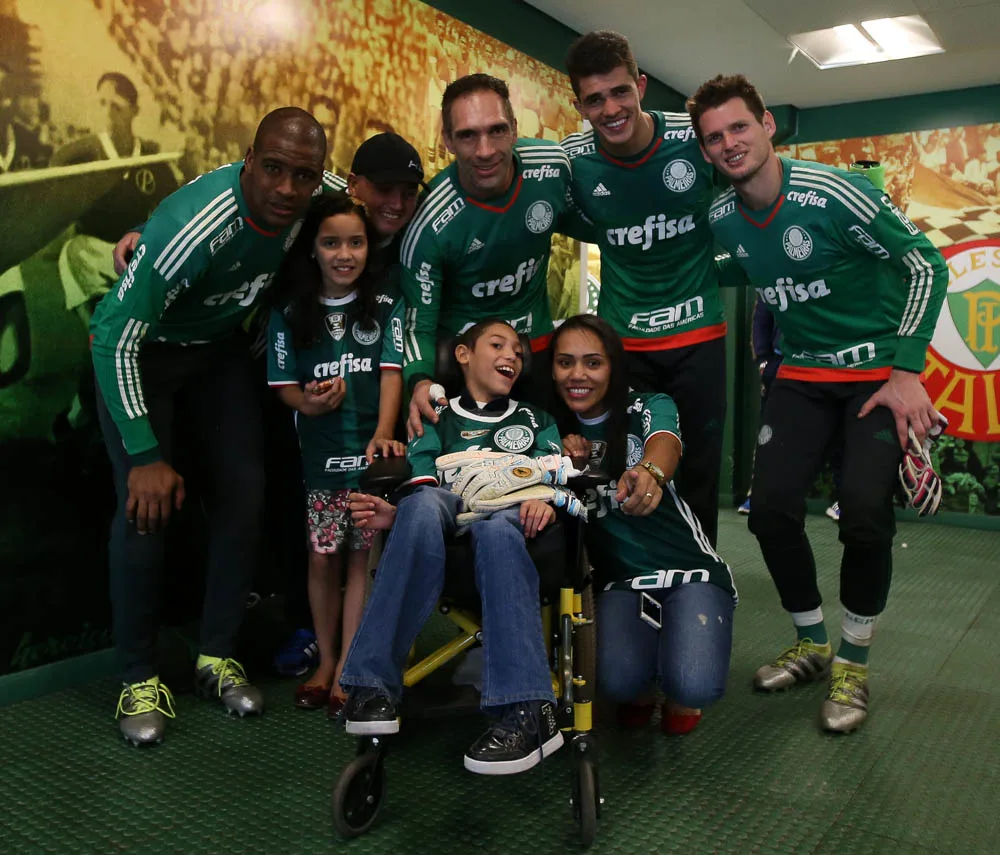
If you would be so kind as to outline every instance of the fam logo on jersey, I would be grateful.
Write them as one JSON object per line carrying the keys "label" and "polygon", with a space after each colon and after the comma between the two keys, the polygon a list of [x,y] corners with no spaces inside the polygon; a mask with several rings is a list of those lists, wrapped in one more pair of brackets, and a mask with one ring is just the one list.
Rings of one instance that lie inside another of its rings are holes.
{"label": "fam logo on jersey", "polygon": [[360,323],[356,321],[352,327],[352,334],[356,342],[361,345],[366,346],[374,344],[379,340],[381,333],[381,328],[377,321],[373,320],[371,328],[363,328]]}
{"label": "fam logo on jersey", "polygon": [[303,219],[298,219],[292,226],[284,242],[283,247],[286,252],[289,250],[301,230],[303,223]]}
{"label": "fam logo on jersey", "polygon": [[714,222],[727,216],[735,211],[735,200],[731,200],[720,206],[712,208],[709,213],[709,223]]}
{"label": "fam logo on jersey", "polygon": [[530,428],[516,425],[506,427],[499,430],[494,434],[493,443],[503,450],[516,453],[522,452],[530,448],[534,440],[534,433]]}
{"label": "fam logo on jersey", "polygon": [[324,322],[326,329],[333,339],[338,342],[342,340],[346,331],[346,315],[340,311],[334,313],[330,313],[325,317]]}
{"label": "fam logo on jersey", "polygon": [[626,463],[626,468],[631,468],[636,466],[642,459],[644,448],[642,441],[638,436],[630,433],[627,438]]}
{"label": "fam logo on jersey", "polygon": [[540,234],[546,232],[551,227],[554,217],[553,208],[547,201],[539,200],[532,204],[526,212],[525,223],[528,229],[535,234]]}
{"label": "fam logo on jersey", "polygon": [[431,224],[433,232],[436,234],[440,233],[444,228],[465,206],[465,201],[460,196],[452,202],[439,214],[434,218]]}
{"label": "fam logo on jersey", "polygon": [[210,251],[210,255],[214,256],[218,251],[232,240],[232,238],[242,231],[244,222],[242,217],[237,217],[234,221],[230,223],[220,232],[212,238],[209,245]]}
{"label": "fam logo on jersey", "polygon": [[806,259],[810,256],[813,249],[813,240],[806,230],[799,226],[790,226],[784,233],[782,241],[783,247],[786,253],[792,260],[801,261]]}
{"label": "fam logo on jersey", "polygon": [[1000,442],[1000,237],[965,242],[942,248],[949,269],[949,279],[946,300],[938,317],[923,376],[925,387],[936,409],[951,420],[946,433],[966,440]]}
{"label": "fam logo on jersey", "polygon": [[662,177],[667,188],[674,192],[685,192],[692,187],[696,179],[696,172],[694,167],[689,161],[682,159],[677,159],[668,163],[663,172]]}

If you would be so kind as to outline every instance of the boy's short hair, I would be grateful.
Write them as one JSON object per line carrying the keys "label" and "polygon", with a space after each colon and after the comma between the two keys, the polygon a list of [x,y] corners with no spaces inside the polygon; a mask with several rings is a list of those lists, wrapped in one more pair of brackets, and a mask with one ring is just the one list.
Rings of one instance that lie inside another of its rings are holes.
{"label": "boy's short hair", "polygon": [[623,65],[632,79],[638,82],[639,70],[628,41],[624,36],[614,31],[600,30],[585,34],[576,39],[569,48],[566,59],[566,66],[574,93],[579,97],[579,82],[582,78],[596,74],[606,74]]}
{"label": "boy's short hair", "polygon": [[116,72],[105,72],[99,79],[97,85],[98,90],[105,83],[110,83],[114,88],[117,94],[126,101],[133,107],[137,107],[138,97],[138,93],[136,87],[126,75]]}
{"label": "boy's short hair", "polygon": [[734,98],[741,98],[757,120],[762,122],[767,108],[761,95],[743,74],[729,75],[720,74],[701,85],[694,95],[687,100],[686,106],[699,142],[704,142],[700,126],[700,119],[705,112],[721,106]]}
{"label": "boy's short hair", "polygon": [[486,332],[491,326],[501,325],[506,327],[517,334],[511,324],[502,318],[497,317],[495,318],[489,318],[475,323],[457,337],[455,341],[455,346],[463,345],[467,347],[473,351],[477,342]]}

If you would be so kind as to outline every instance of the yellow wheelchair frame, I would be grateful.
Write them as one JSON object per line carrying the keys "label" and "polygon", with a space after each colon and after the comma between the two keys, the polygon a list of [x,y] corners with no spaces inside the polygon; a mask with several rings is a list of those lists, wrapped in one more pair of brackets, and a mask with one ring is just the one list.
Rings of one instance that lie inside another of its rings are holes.
{"label": "yellow wheelchair frame", "polygon": [[[560,521],[571,530],[565,533],[567,546],[566,586],[558,588],[558,602],[547,600],[543,591],[541,616],[557,709],[556,716],[574,765],[571,804],[582,844],[588,847],[594,840],[603,800],[600,796],[596,759],[596,744],[591,731],[596,667],[596,628],[594,620],[594,600],[582,534],[583,522],[566,516]],[[346,838],[366,833],[377,818],[386,793],[385,755],[387,750],[387,737],[367,736],[360,737],[356,757],[342,770],[331,797],[335,829]],[[403,676],[403,687],[411,687],[481,641],[480,617],[444,596],[438,606],[439,612],[458,627],[460,634],[406,669]],[[583,476],[569,486],[581,494],[594,476]]]}

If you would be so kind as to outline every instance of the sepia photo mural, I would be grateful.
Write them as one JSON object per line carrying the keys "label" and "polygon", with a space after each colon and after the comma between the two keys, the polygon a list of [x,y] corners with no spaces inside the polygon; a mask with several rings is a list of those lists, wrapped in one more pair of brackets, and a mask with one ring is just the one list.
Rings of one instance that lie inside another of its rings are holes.
{"label": "sepia photo mural", "polygon": [[[371,134],[394,130],[416,145],[429,178],[451,160],[440,140],[440,102],[446,84],[467,73],[485,71],[508,81],[521,135],[557,141],[580,127],[567,76],[416,0],[46,0],[0,0],[0,215],[5,238],[0,244],[0,467],[4,476],[0,506],[0,674],[110,645],[106,557],[107,527],[114,501],[110,473],[94,414],[87,328],[93,308],[114,281],[111,247],[124,232],[146,220],[160,199],[200,173],[242,158],[260,118],[272,108],[292,104],[310,110],[326,128],[329,140],[328,168],[346,177],[356,147]],[[558,239],[548,280],[554,317],[566,317],[578,310],[579,245]],[[199,526],[180,519],[172,536],[168,598],[178,590],[198,590]]]}

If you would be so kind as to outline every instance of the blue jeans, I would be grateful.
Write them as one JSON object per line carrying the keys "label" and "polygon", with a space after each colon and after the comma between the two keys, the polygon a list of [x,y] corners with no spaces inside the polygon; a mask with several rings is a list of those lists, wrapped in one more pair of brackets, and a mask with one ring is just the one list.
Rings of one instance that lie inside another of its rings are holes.
{"label": "blue jeans", "polygon": [[598,635],[598,687],[602,694],[618,702],[632,702],[657,680],[665,697],[685,707],[703,708],[720,699],[725,691],[731,650],[734,603],[729,593],[707,582],[693,582],[668,588],[645,591],[662,604],[662,627],[659,632],[639,618],[639,591],[611,590],[599,593],[596,604]]}
{"label": "blue jeans", "polygon": [[[424,486],[400,502],[394,525],[383,552],[363,619],[352,643],[340,682],[346,692],[358,687],[374,687],[398,702],[402,692],[402,676],[408,652],[439,598],[445,579],[445,541],[456,533],[456,517],[462,507],[460,498],[446,489]],[[482,600],[484,665],[482,703],[484,708],[531,700],[554,700],[542,632],[537,572],[528,554],[516,506],[473,523],[465,537],[472,537],[475,580]]]}

